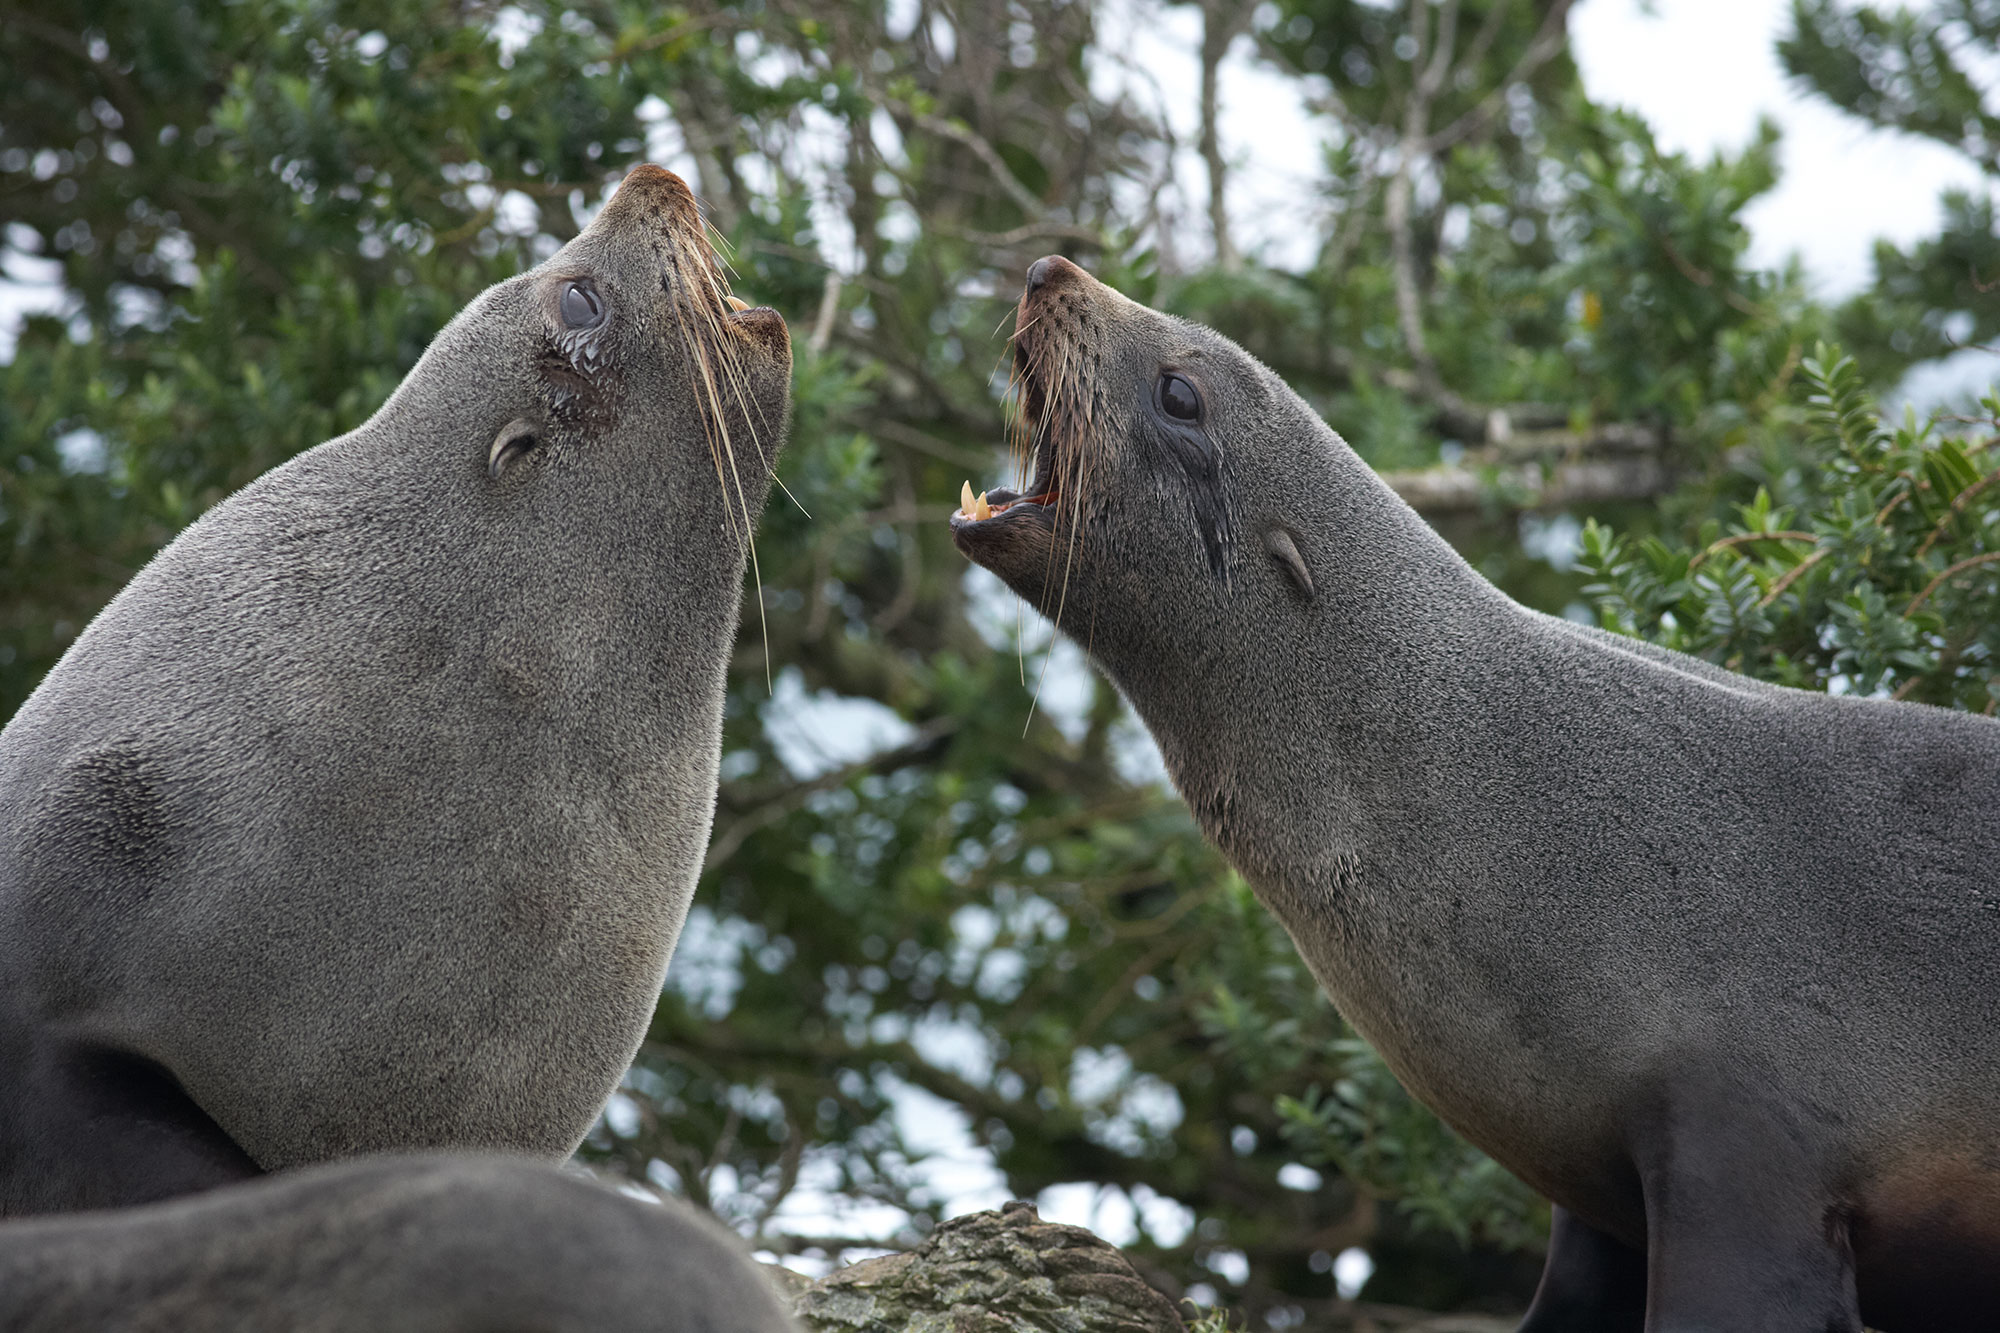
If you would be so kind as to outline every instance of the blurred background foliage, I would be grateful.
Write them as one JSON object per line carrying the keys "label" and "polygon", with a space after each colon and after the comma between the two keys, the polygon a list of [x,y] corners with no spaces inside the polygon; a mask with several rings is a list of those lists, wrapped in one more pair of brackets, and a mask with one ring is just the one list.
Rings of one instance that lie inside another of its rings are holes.
{"label": "blurred background foliage", "polygon": [[[814,514],[774,501],[759,538],[770,637],[745,616],[710,864],[645,1049],[584,1155],[640,1185],[688,1194],[777,1252],[818,1260],[914,1242],[945,1210],[1078,1191],[1155,1282],[1269,1328],[1348,1328],[1334,1273],[1371,1272],[1363,1298],[1440,1308],[1519,1308],[1533,1287],[1546,1209],[1411,1102],[1325,1003],[1280,930],[1196,833],[1117,695],[952,550],[943,520],[962,482],[1003,479],[1004,332],[1025,265],[1062,251],[1137,298],[1222,328],[1271,364],[1487,573],[1523,601],[1657,639],[1773,679],[1992,711],[1997,585],[1994,404],[1922,421],[1877,406],[1911,365],[2000,332],[2000,240],[1989,198],[1948,197],[1936,237],[1876,252],[1874,285],[1840,304],[1815,301],[1799,271],[1749,268],[1743,210],[1776,180],[1776,130],[1705,162],[1660,149],[1643,120],[1588,99],[1568,53],[1568,1],[1142,0],[749,0],[681,5],[0,0],[0,213],[8,270],[61,284],[60,313],[30,317],[0,378],[0,715],[12,712],[96,609],[177,529],[262,470],[365,419],[469,296],[559,247],[635,161],[659,159],[687,173],[734,252],[738,291],[785,312],[795,331],[797,423],[781,473]],[[1989,0],[1942,0],[1912,12],[1799,0],[1780,53],[1803,87],[1868,123],[1937,139],[2000,172],[1990,60],[2000,12]],[[1234,242],[1215,94],[1222,55],[1246,39],[1268,69],[1300,82],[1332,145],[1297,210],[1311,262],[1275,268]],[[1114,8],[1129,23],[1173,9],[1199,18],[1200,131],[1184,143],[1101,34]]]}

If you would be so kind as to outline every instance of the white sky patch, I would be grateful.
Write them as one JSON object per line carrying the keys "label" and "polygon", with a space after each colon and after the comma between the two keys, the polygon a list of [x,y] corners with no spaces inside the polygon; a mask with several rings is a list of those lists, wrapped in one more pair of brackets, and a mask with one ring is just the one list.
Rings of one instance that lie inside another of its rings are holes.
{"label": "white sky patch", "polygon": [[108,471],[110,459],[107,445],[101,434],[87,427],[72,430],[58,437],[55,444],[63,468],[66,472],[100,474]]}
{"label": "white sky patch", "polygon": [[969,1115],[961,1108],[921,1088],[892,1080],[888,1084],[899,1133],[913,1154],[917,1173],[939,1200],[942,1220],[999,1207],[1013,1197],[990,1151],[976,1143],[971,1133]]}
{"label": "white sky patch", "polygon": [[533,15],[516,6],[506,6],[495,15],[489,32],[507,62],[543,30],[544,22],[540,16]]}
{"label": "white sky patch", "polygon": [[1139,1237],[1139,1214],[1131,1198],[1122,1190],[1089,1182],[1071,1182],[1046,1187],[1035,1200],[1039,1215],[1045,1221],[1085,1227],[1113,1245],[1123,1247],[1133,1244]]}
{"label": "white sky patch", "polygon": [[1139,1222],[1154,1243],[1164,1248],[1174,1248],[1184,1243],[1194,1227],[1197,1219],[1193,1210],[1178,1200],[1157,1193],[1142,1183],[1131,1188],[1131,1198],[1138,1214]]}
{"label": "white sky patch", "polygon": [[988,1037],[975,1024],[927,1016],[918,1021],[910,1030],[909,1039],[912,1046],[925,1061],[937,1068],[949,1071],[971,1083],[983,1085],[993,1077],[995,1066],[994,1054]]}
{"label": "white sky patch", "polygon": [[[994,651],[1020,654],[1028,688],[1037,694],[1036,710],[1047,715],[1062,734],[1072,741],[1080,740],[1088,728],[1087,712],[1094,692],[1093,669],[1081,649],[1069,638],[1056,636],[1050,621],[1025,603],[995,575],[981,567],[969,564],[962,584],[967,597],[967,615],[975,630]],[[1134,756],[1135,771],[1143,771],[1146,761],[1143,753]]]}
{"label": "white sky patch", "polygon": [[1958,410],[1972,415],[1979,398],[2000,386],[2000,354],[1986,347],[1967,347],[1944,357],[1916,364],[1884,399],[1884,414],[1895,420],[1906,403],[1921,417],[1935,409]]}
{"label": "white sky patch", "polygon": [[20,223],[9,223],[0,237],[0,364],[11,363],[22,327],[29,316],[37,314],[63,315],[73,304],[62,282],[62,264],[39,254],[39,236],[30,228]]}
{"label": "white sky patch", "polygon": [[1376,1268],[1373,1259],[1364,1249],[1353,1247],[1342,1251],[1334,1260],[1332,1270],[1338,1294],[1345,1299],[1355,1299]]}
{"label": "white sky patch", "polygon": [[521,190],[508,190],[495,201],[493,225],[502,234],[518,237],[531,237],[537,234],[540,224],[540,212],[536,202]]}
{"label": "white sky patch", "polygon": [[1745,213],[1753,239],[1748,259],[1758,267],[1776,267],[1795,251],[1802,258],[1820,296],[1835,299],[1849,295],[1872,281],[1872,245],[1878,236],[1904,245],[1935,233],[1940,222],[1939,195],[1950,186],[1982,192],[1991,188],[1968,158],[1928,139],[1874,129],[1792,86],[1782,71],[1774,43],[1789,26],[1789,0],[1677,0],[1648,15],[1637,0],[1586,0],[1571,17],[1572,50],[1592,99],[1629,106],[1648,119],[1661,146],[1696,156],[1741,149],[1752,138],[1760,115],[1770,115],[1782,128],[1780,184]]}
{"label": "white sky patch", "polygon": [[636,108],[635,114],[643,128],[646,157],[648,161],[671,170],[688,182],[699,182],[699,173],[694,155],[688,150],[682,129],[664,100],[650,93]]}
{"label": "white sky patch", "polygon": [[907,742],[914,734],[914,728],[887,706],[873,700],[839,695],[827,689],[808,694],[798,667],[787,667],[777,675],[771,699],[761,707],[766,733],[782,762],[794,777],[805,781]]}
{"label": "white sky patch", "polygon": [[860,1241],[877,1240],[887,1245],[909,1221],[905,1211],[878,1200],[836,1192],[842,1180],[833,1153],[808,1151],[801,1165],[798,1183],[777,1210],[765,1228],[771,1235],[834,1236]]}
{"label": "white sky patch", "polygon": [[1208,1251],[1203,1259],[1203,1264],[1233,1286],[1240,1286],[1248,1280],[1250,1273],[1247,1257],[1241,1250],[1217,1248]]}
{"label": "white sky patch", "polygon": [[[941,1221],[999,1207],[1013,1197],[990,1151],[974,1140],[965,1111],[925,1090],[893,1078],[885,1082],[898,1130],[911,1154],[909,1169],[935,1200],[935,1214]],[[839,1193],[840,1177],[833,1152],[808,1152],[797,1183],[765,1227],[769,1235],[830,1236],[890,1243],[909,1222],[908,1214],[889,1204]],[[783,1260],[789,1266],[818,1276],[828,1267],[824,1260],[798,1257]],[[865,1257],[865,1252],[848,1252],[847,1261]]]}

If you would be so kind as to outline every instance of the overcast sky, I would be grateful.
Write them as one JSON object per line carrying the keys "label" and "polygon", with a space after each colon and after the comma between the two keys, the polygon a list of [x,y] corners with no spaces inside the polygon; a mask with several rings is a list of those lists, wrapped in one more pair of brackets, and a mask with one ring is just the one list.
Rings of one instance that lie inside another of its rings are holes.
{"label": "overcast sky", "polygon": [[[1741,149],[1752,137],[1760,116],[1772,117],[1783,131],[1781,183],[1748,211],[1754,264],[1774,266],[1796,251],[1824,297],[1844,296],[1868,283],[1873,239],[1883,236],[1905,243],[1937,231],[1939,194],[1945,187],[1989,188],[1969,160],[1931,141],[1877,131],[1793,90],[1780,69],[1773,46],[1789,15],[1788,0],[1676,0],[1649,13],[1640,0],[1583,0],[1571,17],[1573,50],[1589,93],[1598,101],[1622,104],[1645,116],[1663,147],[1699,156]],[[1225,150],[1238,172],[1232,187],[1232,218],[1247,243],[1278,263],[1297,262],[1310,252],[1311,238],[1297,230],[1298,207],[1318,172],[1326,126],[1306,116],[1297,82],[1258,66],[1242,38],[1226,66],[1221,91]],[[1172,90],[1195,88],[1199,18],[1190,7],[1161,13],[1145,0],[1131,0],[1107,35],[1107,45],[1130,50],[1134,65],[1169,93],[1162,108],[1191,142],[1198,112],[1192,96],[1173,97]],[[1186,175],[1199,180],[1200,164],[1190,151]]]}

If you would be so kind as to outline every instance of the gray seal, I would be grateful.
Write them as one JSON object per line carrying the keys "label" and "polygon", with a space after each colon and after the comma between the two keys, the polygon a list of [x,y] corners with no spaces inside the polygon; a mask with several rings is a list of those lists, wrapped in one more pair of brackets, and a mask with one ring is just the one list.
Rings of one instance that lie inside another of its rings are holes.
{"label": "gray seal", "polygon": [[93,622],[0,735],[0,1107],[0,1214],[137,1203],[265,1171],[377,1151],[485,1147],[559,1160],[577,1145],[626,1068],[645,1030],[701,864],[716,790],[722,700],[752,530],[787,423],[790,349],[782,318],[731,298],[690,192],[669,171],[637,168],[585,231],[540,266],[487,290],[450,323],[371,420],[275,469],[213,509],[158,555]]}
{"label": "gray seal", "polygon": [[1036,477],[952,517],[956,542],[1082,643],[1145,720],[1199,824],[1282,921],[1327,993],[1418,1098],[1558,1206],[1545,1280],[1524,1326],[1530,1333],[1750,1329],[1803,1333],[1989,1328],[2000,1302],[2000,723],[1928,707],[1787,690],[1520,608],[1471,569],[1271,372],[1220,335],[1133,304],[1059,258],[1033,265],[1017,319],[1016,368],[1035,445]]}
{"label": "gray seal", "polygon": [[470,1155],[371,1158],[309,1168],[127,1210],[15,1220],[0,1228],[0,1327],[15,1333],[272,1333],[460,1333],[473,1329],[531,1329],[543,1333],[791,1333],[796,1328],[738,1238],[684,1204],[644,1202],[520,1159]]}

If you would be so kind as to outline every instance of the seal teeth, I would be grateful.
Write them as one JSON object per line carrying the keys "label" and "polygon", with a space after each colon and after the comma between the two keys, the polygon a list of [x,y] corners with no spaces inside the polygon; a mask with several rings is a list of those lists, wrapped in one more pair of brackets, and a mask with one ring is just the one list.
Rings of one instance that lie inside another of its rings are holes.
{"label": "seal teeth", "polygon": [[965,481],[962,485],[959,512],[978,521],[983,521],[993,516],[996,511],[988,501],[986,493],[982,491],[975,496],[969,481]]}
{"label": "seal teeth", "polygon": [[750,303],[732,294],[727,294],[724,299],[733,311],[740,312],[750,308]]}

